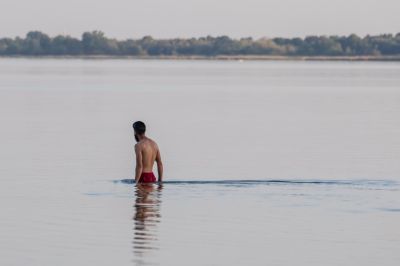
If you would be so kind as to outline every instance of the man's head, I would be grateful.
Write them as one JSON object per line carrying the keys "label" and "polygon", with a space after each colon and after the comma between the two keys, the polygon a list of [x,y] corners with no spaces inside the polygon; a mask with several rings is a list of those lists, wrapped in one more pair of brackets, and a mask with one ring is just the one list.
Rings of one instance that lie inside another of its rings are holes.
{"label": "man's head", "polygon": [[145,124],[141,121],[137,121],[133,123],[133,127],[135,135],[135,138],[138,143],[139,140],[139,136],[143,136],[145,134],[146,128]]}

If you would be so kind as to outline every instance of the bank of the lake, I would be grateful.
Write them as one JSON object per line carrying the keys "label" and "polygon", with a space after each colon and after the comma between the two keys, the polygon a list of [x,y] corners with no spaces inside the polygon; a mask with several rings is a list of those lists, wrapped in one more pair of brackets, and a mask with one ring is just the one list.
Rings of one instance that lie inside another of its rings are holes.
{"label": "bank of the lake", "polygon": [[36,56],[18,55],[8,56],[0,55],[0,59],[5,58],[12,58],[53,59],[94,59],[98,60],[117,59],[146,60],[217,60],[260,61],[384,61],[400,61],[400,55],[396,56],[285,56],[263,55],[229,55],[207,56],[198,56],[168,55],[152,56],[148,55],[136,56],[128,56],[124,55],[120,56],[116,55],[62,55],[58,56],[54,55],[44,55]]}

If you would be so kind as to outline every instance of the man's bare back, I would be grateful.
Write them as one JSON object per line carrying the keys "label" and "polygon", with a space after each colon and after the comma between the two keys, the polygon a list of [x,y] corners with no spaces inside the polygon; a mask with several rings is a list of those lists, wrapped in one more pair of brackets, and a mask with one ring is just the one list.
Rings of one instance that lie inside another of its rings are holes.
{"label": "man's bare back", "polygon": [[141,182],[147,183],[148,182],[156,182],[153,172],[154,161],[157,163],[158,175],[158,182],[162,182],[163,171],[163,167],[160,152],[157,143],[151,139],[145,136],[145,126],[143,122],[137,121],[133,125],[135,132],[135,139],[137,140],[137,144],[135,144],[136,163],[135,178],[136,183]]}

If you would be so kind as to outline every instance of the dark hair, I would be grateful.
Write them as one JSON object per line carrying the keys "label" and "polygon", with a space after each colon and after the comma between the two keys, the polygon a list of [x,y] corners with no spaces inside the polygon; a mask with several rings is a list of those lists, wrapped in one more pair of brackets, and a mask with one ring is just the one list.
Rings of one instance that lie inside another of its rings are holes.
{"label": "dark hair", "polygon": [[144,134],[146,130],[146,128],[145,124],[141,121],[137,121],[133,123],[133,128],[136,133],[140,135]]}

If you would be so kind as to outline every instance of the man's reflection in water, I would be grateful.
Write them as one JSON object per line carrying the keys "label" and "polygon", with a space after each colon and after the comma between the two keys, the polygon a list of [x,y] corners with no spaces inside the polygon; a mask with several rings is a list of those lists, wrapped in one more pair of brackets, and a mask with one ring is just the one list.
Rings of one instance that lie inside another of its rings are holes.
{"label": "man's reflection in water", "polygon": [[152,251],[157,249],[157,225],[160,221],[161,216],[160,213],[161,198],[162,184],[137,184],[135,191],[136,198],[134,208],[135,208],[134,221],[134,230],[133,249],[136,262],[140,265],[144,265],[149,258],[148,256]]}

